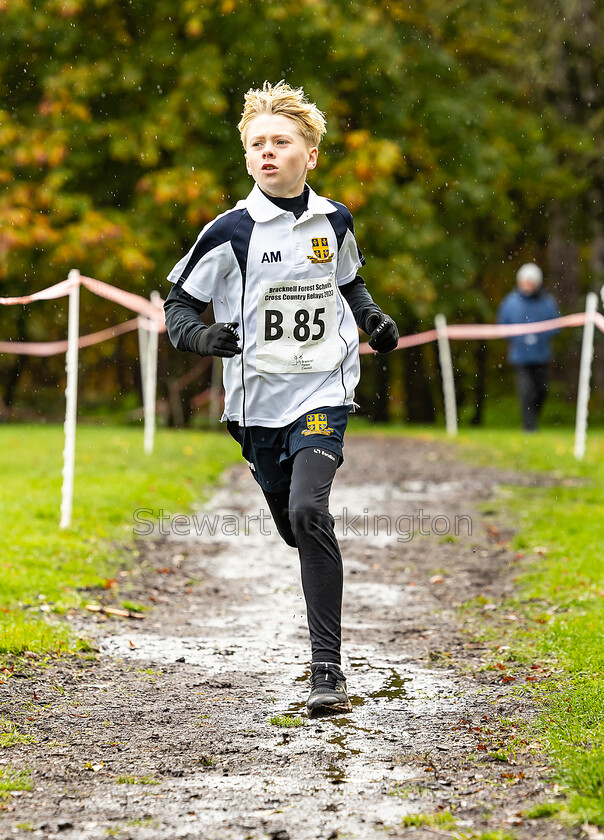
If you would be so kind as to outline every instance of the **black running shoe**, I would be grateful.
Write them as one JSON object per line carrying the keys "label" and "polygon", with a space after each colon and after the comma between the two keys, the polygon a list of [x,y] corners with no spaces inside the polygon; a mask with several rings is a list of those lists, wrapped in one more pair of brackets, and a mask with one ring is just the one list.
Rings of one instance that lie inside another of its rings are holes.
{"label": "black running shoe", "polygon": [[332,713],[341,713],[351,711],[352,706],[347,694],[346,681],[339,665],[332,663],[312,663],[311,668],[311,691],[306,704],[309,717]]}

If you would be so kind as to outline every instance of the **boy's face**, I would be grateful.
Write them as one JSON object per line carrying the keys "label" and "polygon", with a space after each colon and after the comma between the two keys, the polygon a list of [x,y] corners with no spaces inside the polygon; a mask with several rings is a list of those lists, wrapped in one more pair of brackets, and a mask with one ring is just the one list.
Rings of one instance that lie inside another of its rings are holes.
{"label": "boy's face", "polygon": [[287,116],[276,114],[264,114],[254,118],[248,125],[245,149],[247,171],[262,190],[269,195],[282,198],[292,198],[301,194],[305,185],[306,172],[316,166],[318,151],[317,147],[310,147],[300,133],[295,122]]}

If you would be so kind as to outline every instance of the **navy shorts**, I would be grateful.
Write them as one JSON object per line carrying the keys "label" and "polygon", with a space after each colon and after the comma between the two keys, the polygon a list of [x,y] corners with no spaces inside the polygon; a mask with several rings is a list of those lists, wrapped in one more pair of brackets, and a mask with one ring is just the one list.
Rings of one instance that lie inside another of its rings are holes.
{"label": "navy shorts", "polygon": [[343,461],[343,441],[351,406],[321,407],[302,416],[283,428],[270,428],[259,426],[242,427],[237,421],[227,421],[227,429],[234,439],[240,444],[243,457],[247,462],[255,479],[262,489],[268,492],[281,492],[289,487],[293,459],[296,453],[302,449],[312,447],[318,447],[337,455],[339,467]]}

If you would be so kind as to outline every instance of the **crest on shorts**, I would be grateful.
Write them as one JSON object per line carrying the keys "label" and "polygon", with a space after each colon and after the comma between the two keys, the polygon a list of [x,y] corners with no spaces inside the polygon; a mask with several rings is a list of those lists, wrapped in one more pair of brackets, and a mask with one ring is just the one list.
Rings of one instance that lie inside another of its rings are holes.
{"label": "crest on shorts", "polygon": [[314,413],[306,415],[306,422],[307,428],[302,431],[302,435],[318,434],[328,436],[334,432],[333,428],[327,427],[328,419],[326,414],[320,413]]}
{"label": "crest on shorts", "polygon": [[306,257],[314,264],[331,262],[334,256],[334,252],[330,252],[328,238],[324,237],[320,238],[316,237],[311,239],[311,243],[313,254]]}

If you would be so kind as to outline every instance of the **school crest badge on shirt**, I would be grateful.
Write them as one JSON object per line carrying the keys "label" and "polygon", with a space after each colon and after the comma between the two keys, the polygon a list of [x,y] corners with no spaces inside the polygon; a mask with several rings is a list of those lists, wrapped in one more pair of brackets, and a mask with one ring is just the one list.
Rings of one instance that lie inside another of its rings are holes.
{"label": "school crest badge on shirt", "polygon": [[328,238],[324,237],[316,238],[317,237],[311,239],[311,243],[313,254],[306,257],[314,264],[331,262],[334,256],[334,252],[330,252]]}
{"label": "school crest badge on shirt", "polygon": [[318,434],[328,436],[334,432],[333,428],[328,427],[328,419],[326,414],[320,413],[314,413],[306,415],[306,422],[307,428],[300,433],[304,436],[314,434]]}

